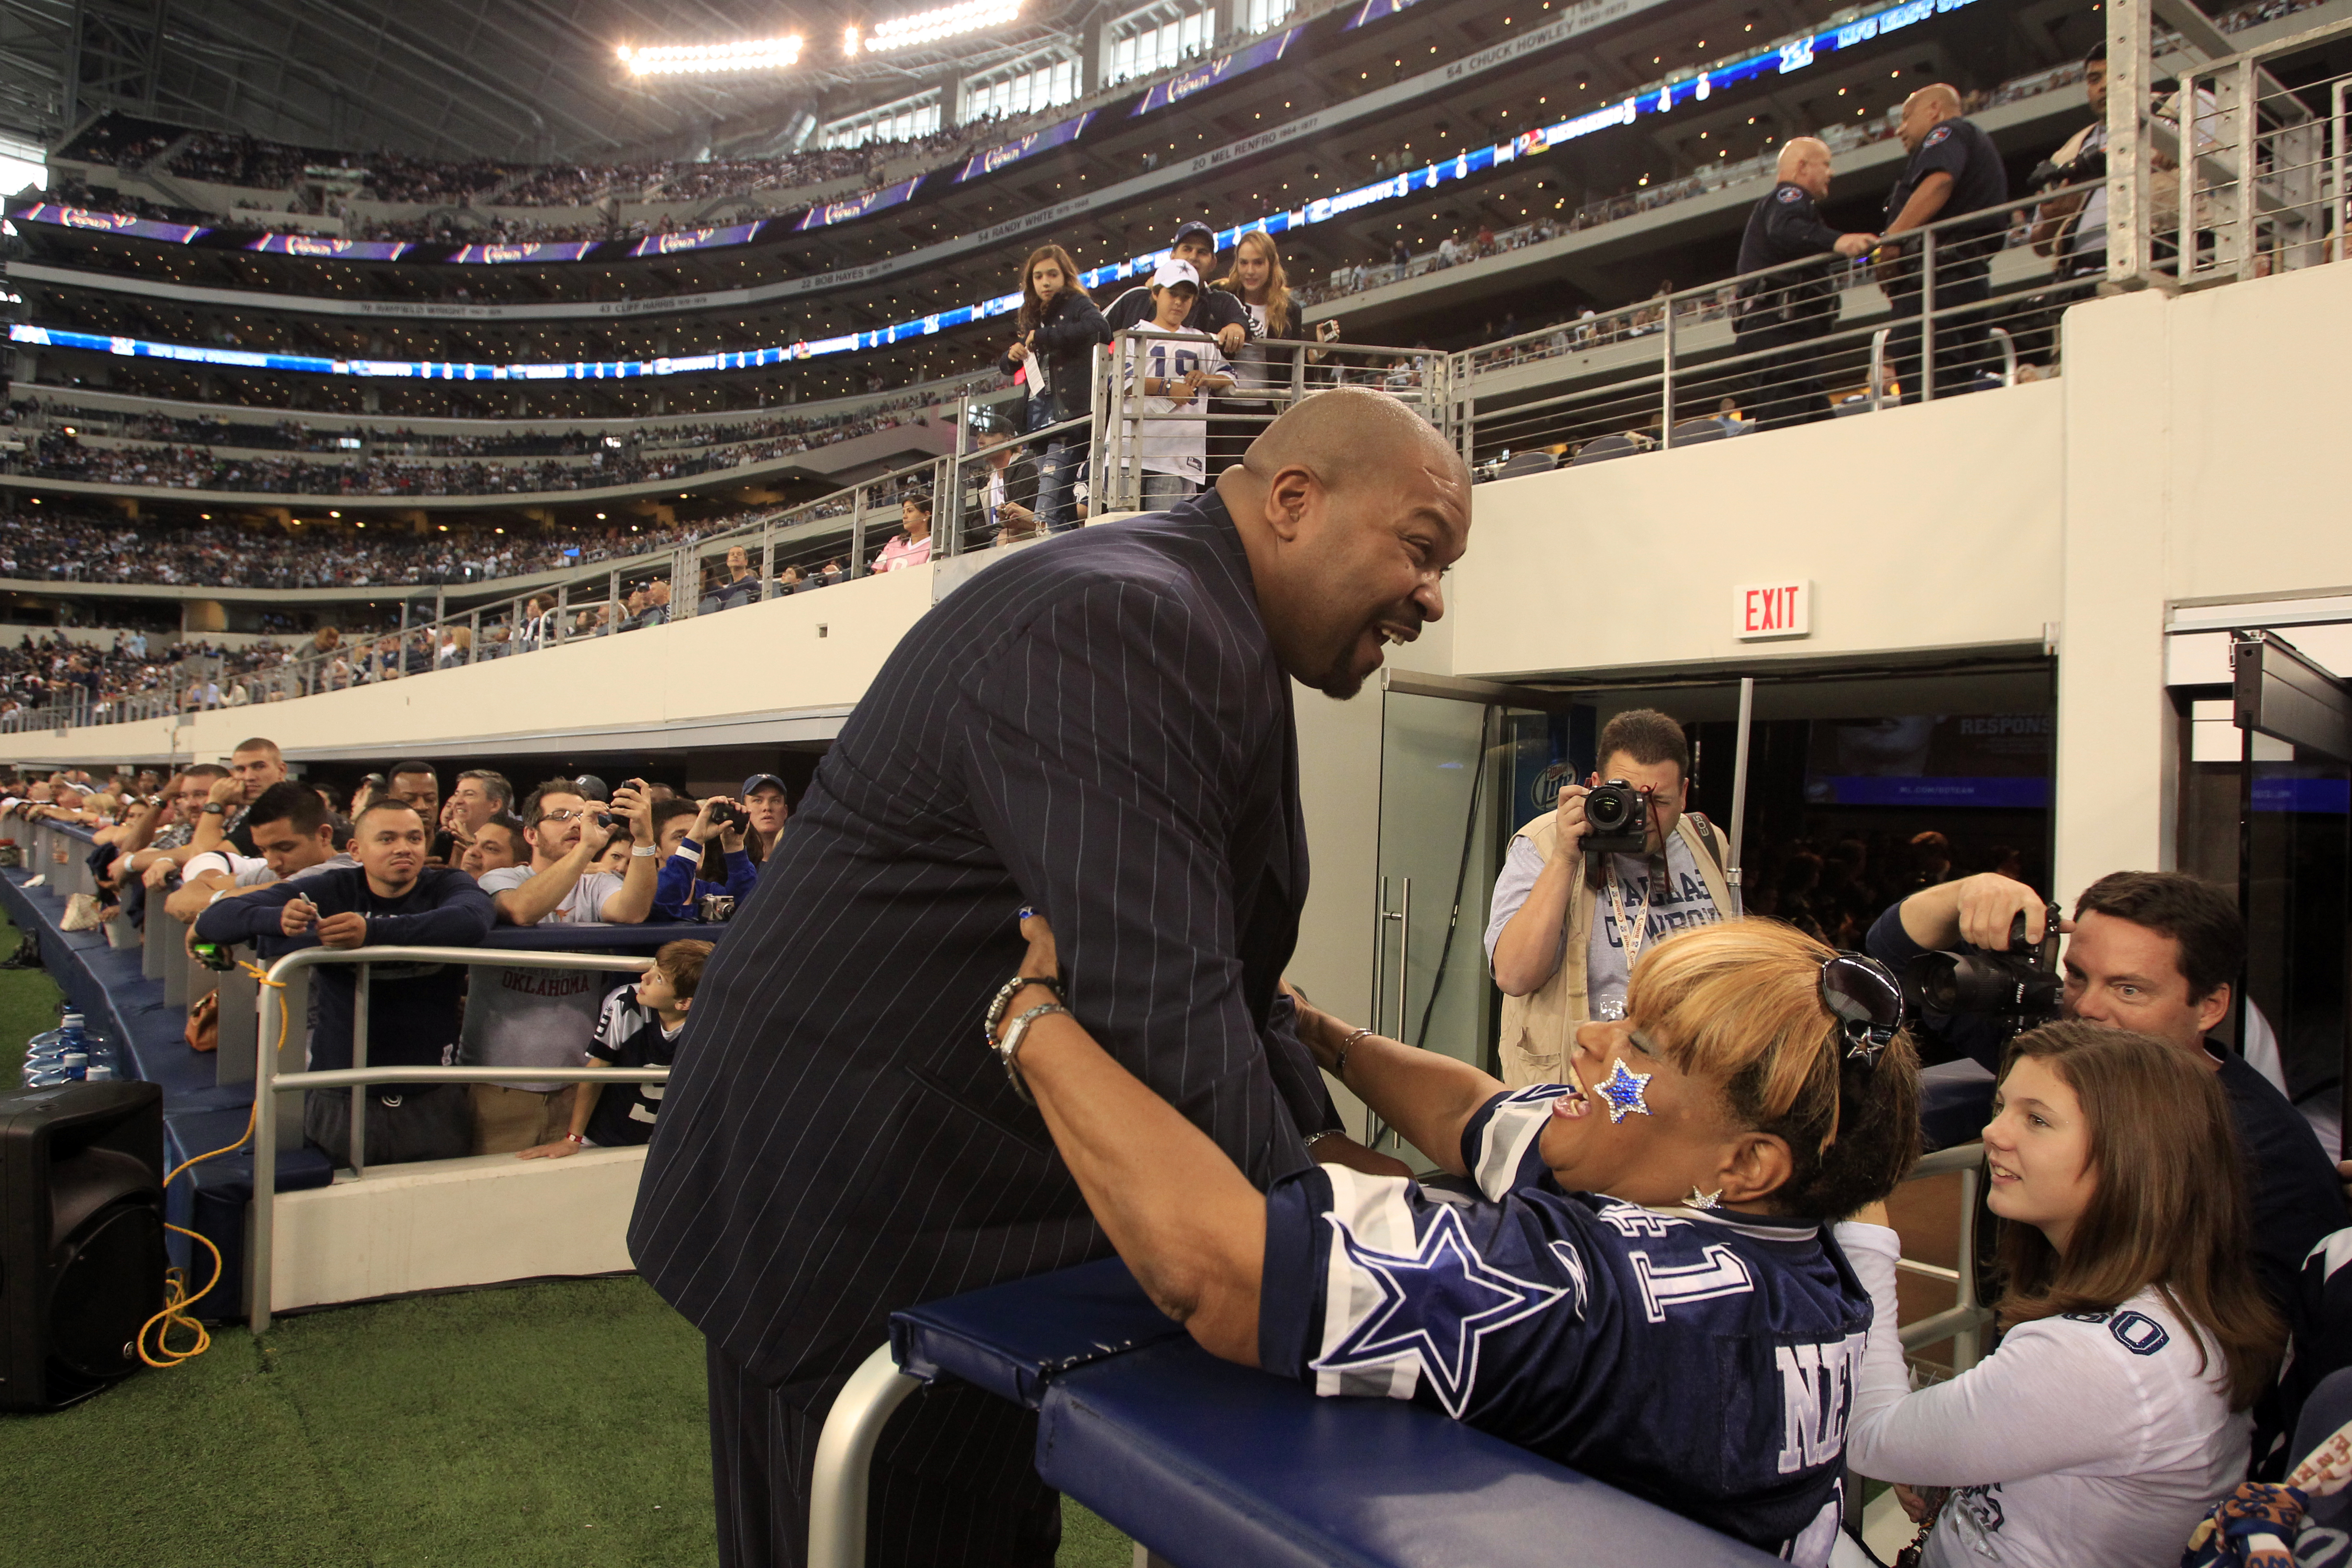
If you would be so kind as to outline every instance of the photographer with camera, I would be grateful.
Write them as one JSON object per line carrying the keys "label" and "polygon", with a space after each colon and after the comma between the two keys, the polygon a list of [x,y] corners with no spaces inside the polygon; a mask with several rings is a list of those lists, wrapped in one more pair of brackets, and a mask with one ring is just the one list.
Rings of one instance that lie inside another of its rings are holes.
{"label": "photographer with camera", "polygon": [[[583,777],[543,782],[525,802],[525,836],[531,847],[530,864],[485,872],[478,879],[502,923],[642,923],[653,907],[656,854],[643,781],[629,780],[605,802],[602,782]],[[485,966],[476,969],[459,1042],[461,1064],[523,1069],[577,1066],[593,1031],[606,980],[596,972]],[[521,1078],[513,1082],[471,1085],[476,1154],[520,1152],[562,1138],[570,1127],[576,1086]],[[625,877],[589,868],[624,825],[636,841]]]}
{"label": "photographer with camera", "polygon": [[[751,815],[740,803],[716,795],[699,803],[676,798],[656,805],[650,814],[660,853],[654,907],[658,914],[673,920],[721,923],[731,918],[736,903],[756,889],[759,868],[744,850],[744,837],[751,826]],[[709,856],[714,847],[720,860],[719,879],[709,878]],[[720,837],[718,846],[711,843],[714,831]]]}
{"label": "photographer with camera", "polygon": [[1562,1080],[1564,1057],[1580,1023],[1622,1018],[1629,974],[1645,946],[1660,936],[1718,921],[1737,912],[1723,869],[1726,855],[1719,837],[1703,816],[1685,812],[1689,747],[1677,721],[1654,710],[1631,710],[1612,717],[1599,737],[1600,770],[1590,785],[1564,785],[1557,806],[1515,834],[1496,883],[1485,940],[1496,984],[1505,993],[1498,1048],[1503,1079],[1513,1089]]}
{"label": "photographer with camera", "polygon": [[[2063,1016],[2150,1036],[2214,1071],[2229,1103],[2247,1183],[2256,1269],[2273,1303],[2289,1301],[2303,1258],[2321,1238],[2346,1224],[2346,1205],[2332,1167],[2307,1122],[2281,1092],[2239,1055],[2208,1037],[2229,1015],[2247,944],[2234,901],[2212,885],[2177,872],[2117,872],[2094,882],[2076,900],[2073,918],[2049,930],[2051,909],[2034,889],[1992,872],[1925,889],[1885,911],[1864,942],[1868,954],[1906,978],[1906,991],[1925,991],[1927,1006],[1914,1027],[1927,1055],[1971,1056],[1996,1072],[2014,1033]],[[2055,937],[2067,936],[2062,964],[2055,963]]]}
{"label": "photographer with camera", "polygon": [[[2038,255],[2062,257],[2060,274],[2068,279],[2105,274],[2106,262],[2107,189],[2103,183],[2089,190],[2054,197],[2035,207],[2028,242]],[[2084,62],[2084,83],[2093,120],[2032,172],[2028,184],[2033,189],[2105,180],[2106,173],[2107,53],[2104,40],[2091,49]]]}

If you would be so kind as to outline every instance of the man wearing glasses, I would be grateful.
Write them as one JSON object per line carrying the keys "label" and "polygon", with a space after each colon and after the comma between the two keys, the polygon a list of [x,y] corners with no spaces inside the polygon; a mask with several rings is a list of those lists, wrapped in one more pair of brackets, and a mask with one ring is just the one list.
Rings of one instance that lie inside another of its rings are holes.
{"label": "man wearing glasses", "polygon": [[[614,791],[609,803],[584,797],[573,781],[551,780],[539,786],[524,804],[525,837],[531,848],[530,862],[484,872],[478,885],[495,904],[499,924],[642,923],[653,910],[658,859],[648,800],[634,782]],[[594,1029],[606,979],[598,973],[517,967],[477,969],[467,1000],[458,1058],[465,1065],[528,1068],[579,1066]],[[524,1072],[515,1082],[471,1085],[476,1154],[515,1152],[565,1138],[578,1086],[532,1079]],[[625,876],[589,869],[624,823],[635,841]]]}
{"label": "man wearing glasses", "polygon": [[1560,790],[1557,808],[1528,824],[1513,837],[1496,884],[1485,941],[1495,982],[1505,995],[1498,1042],[1503,1081],[1512,1089],[1560,1080],[1564,1055],[1579,1023],[1622,1018],[1630,970],[1646,944],[1682,930],[1715,923],[1736,911],[1724,872],[1725,852],[1712,824],[1685,811],[1689,747],[1678,722],[1654,710],[1632,710],[1612,717],[1599,737],[1600,769],[1592,783],[1624,780],[1647,797],[1647,840],[1643,854],[1585,855],[1587,785],[1570,784]]}

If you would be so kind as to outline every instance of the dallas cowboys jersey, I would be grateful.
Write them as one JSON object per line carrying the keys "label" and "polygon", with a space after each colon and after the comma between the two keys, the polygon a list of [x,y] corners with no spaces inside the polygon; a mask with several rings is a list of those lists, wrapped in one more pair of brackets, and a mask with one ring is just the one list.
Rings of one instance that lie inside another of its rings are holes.
{"label": "dallas cowboys jersey", "polygon": [[1496,1097],[1469,1121],[1462,1154],[1485,1202],[1327,1165],[1285,1178],[1270,1191],[1260,1326],[1261,1364],[1325,1394],[1408,1398],[1802,1564],[1826,1564],[1841,1516],[1843,1432],[1872,1312],[1870,1297],[1822,1226],[1685,1210],[1655,1211],[1598,1194],[1563,1192],[1541,1160],[1538,1138],[1564,1088],[1547,1084]]}

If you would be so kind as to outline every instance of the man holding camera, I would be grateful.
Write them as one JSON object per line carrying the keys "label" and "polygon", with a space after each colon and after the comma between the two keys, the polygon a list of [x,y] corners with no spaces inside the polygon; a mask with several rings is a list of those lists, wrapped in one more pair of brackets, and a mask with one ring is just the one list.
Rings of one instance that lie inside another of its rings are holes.
{"label": "man holding camera", "polygon": [[1495,888],[1486,942],[1496,984],[1505,994],[1499,1040],[1501,1077],[1512,1088],[1562,1080],[1567,1046],[1581,1022],[1622,1017],[1630,969],[1648,942],[1675,931],[1720,921],[1734,911],[1720,837],[1704,817],[1686,812],[1688,745],[1678,722],[1654,710],[1632,710],[1614,716],[1600,733],[1598,789],[1571,784],[1561,789],[1557,808],[1525,826],[1514,836]]}
{"label": "man holding camera", "polygon": [[[760,866],[745,853],[744,836],[751,822],[742,804],[715,795],[699,803],[677,798],[656,805],[650,813],[660,855],[654,907],[658,914],[672,920],[721,921],[730,918],[736,901],[748,897],[757,885]],[[713,880],[701,876],[713,832],[718,833],[723,863],[722,879]]]}
{"label": "man holding camera", "polygon": [[[2118,872],[2092,883],[2058,930],[2068,936],[2062,964],[2064,1016],[2145,1034],[2190,1054],[2215,1072],[2230,1103],[2244,1168],[2256,1269],[2274,1303],[2289,1301],[2303,1258],[2321,1238],[2346,1224],[2345,1202],[2334,1171],[2309,1125],[2285,1097],[2241,1056],[2210,1040],[2209,1033],[2229,1016],[2247,945],[2235,903],[2219,889],[2181,872]],[[2024,943],[2038,946],[2045,936],[2047,909],[2040,892],[1995,872],[1924,889],[1886,911],[1874,924],[1865,942],[1869,954],[1900,973],[1925,953],[1956,948],[1998,954],[2011,952],[2012,932],[2021,918]],[[1998,1071],[2008,1032],[1989,1016],[1959,1014],[1922,1019],[1923,1047],[1934,1041]]]}
{"label": "man holding camera", "polygon": [[[602,802],[602,784],[584,780],[548,780],[528,798],[524,814],[531,862],[483,873],[478,885],[492,900],[499,924],[643,922],[653,906],[657,855],[642,782],[632,780]],[[577,1066],[594,1028],[605,977],[590,971],[484,967],[477,970],[464,1016],[459,1058],[465,1065],[522,1068]],[[565,1137],[576,1086],[525,1079],[510,1083],[472,1085],[476,1154],[519,1152]],[[635,838],[626,877],[588,869],[624,823]]]}

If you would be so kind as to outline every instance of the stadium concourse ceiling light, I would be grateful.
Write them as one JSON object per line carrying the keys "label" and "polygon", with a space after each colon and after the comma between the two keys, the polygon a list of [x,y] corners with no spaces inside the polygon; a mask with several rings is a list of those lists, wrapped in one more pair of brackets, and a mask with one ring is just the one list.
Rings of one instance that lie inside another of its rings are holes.
{"label": "stadium concourse ceiling light", "polygon": [[[896,17],[873,25],[857,47],[867,52],[879,52],[929,43],[989,26],[1009,23],[1019,17],[1020,0],[963,0],[958,4]],[[848,43],[855,33],[845,33],[845,43]]]}
{"label": "stadium concourse ceiling light", "polygon": [[634,76],[709,74],[790,67],[798,62],[803,41],[798,35],[782,37],[710,45],[637,47],[624,44],[616,53]]}

